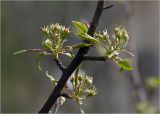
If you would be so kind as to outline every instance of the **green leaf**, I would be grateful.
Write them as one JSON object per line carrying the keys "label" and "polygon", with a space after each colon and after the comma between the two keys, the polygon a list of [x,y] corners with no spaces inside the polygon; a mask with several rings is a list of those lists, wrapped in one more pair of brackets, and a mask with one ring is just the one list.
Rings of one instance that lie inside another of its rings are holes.
{"label": "green leaf", "polygon": [[68,53],[62,53],[71,58],[74,56],[72,54]]}
{"label": "green leaf", "polygon": [[154,89],[160,85],[160,79],[157,77],[158,78],[152,77],[148,78],[146,80],[146,87],[151,90],[156,90]]}
{"label": "green leaf", "polygon": [[40,59],[45,55],[41,52],[36,56],[36,63],[39,70],[41,70],[40,61],[39,63]]}
{"label": "green leaf", "polygon": [[22,54],[27,52],[29,50],[21,50],[14,53],[15,54]]}
{"label": "green leaf", "polygon": [[36,57],[36,63],[39,70],[41,70],[40,62],[39,62],[42,57],[45,56],[52,56],[54,54],[50,53],[46,52],[47,51],[43,51],[39,53]]}
{"label": "green leaf", "polygon": [[49,110],[48,114],[52,114],[51,110],[50,112]]}
{"label": "green leaf", "polygon": [[77,31],[77,33],[87,33],[88,29],[86,25],[86,24],[76,21],[72,21],[73,25],[76,27]]}
{"label": "green leaf", "polygon": [[57,83],[58,81],[53,78],[53,76],[48,74],[48,71],[46,71],[46,75],[50,80],[54,86],[58,84]]}
{"label": "green leaf", "polygon": [[74,49],[78,49],[83,47],[87,47],[91,45],[92,44],[84,43],[79,43],[81,44],[73,45],[72,48]]}
{"label": "green leaf", "polygon": [[52,41],[50,39],[46,39],[44,43],[44,46],[49,49],[52,50]]}
{"label": "green leaf", "polygon": [[42,49],[31,49],[27,50],[21,50],[14,53],[15,54],[20,54],[33,52],[42,51]]}
{"label": "green leaf", "polygon": [[125,70],[133,70],[133,68],[131,64],[131,61],[127,59],[122,59],[124,60],[120,60],[116,61],[119,66]]}
{"label": "green leaf", "polygon": [[156,78],[158,79],[155,79],[155,83],[158,85],[160,85],[160,78]]}
{"label": "green leaf", "polygon": [[99,41],[93,37],[89,35],[86,33],[82,33],[80,34],[76,34],[83,40],[88,41],[94,44],[99,44]]}

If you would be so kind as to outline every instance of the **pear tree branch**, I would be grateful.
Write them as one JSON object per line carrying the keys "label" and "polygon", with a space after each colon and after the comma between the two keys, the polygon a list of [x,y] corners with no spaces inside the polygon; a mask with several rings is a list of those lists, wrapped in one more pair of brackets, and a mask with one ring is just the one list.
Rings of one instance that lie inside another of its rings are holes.
{"label": "pear tree branch", "polygon": [[83,60],[86,61],[86,60],[89,61],[87,60],[92,61],[105,61],[107,58],[103,56],[96,57],[92,56],[87,56],[87,55],[83,57]]}
{"label": "pear tree branch", "polygon": [[[91,47],[83,47],[81,48],[80,48],[77,54],[70,64],[69,65],[65,70],[62,75],[60,79],[54,89],[46,102],[43,106],[41,110],[38,112],[39,114],[42,113],[48,113],[52,106],[56,101],[61,94],[61,92],[67,81],[71,75],[81,63],[83,60],[84,54],[85,56],[88,52],[90,48]],[[91,36],[94,36],[94,34],[102,13],[104,9],[104,1],[101,1],[99,0],[97,4],[96,10],[88,30],[88,33],[87,34]],[[89,43],[91,42],[86,42]]]}

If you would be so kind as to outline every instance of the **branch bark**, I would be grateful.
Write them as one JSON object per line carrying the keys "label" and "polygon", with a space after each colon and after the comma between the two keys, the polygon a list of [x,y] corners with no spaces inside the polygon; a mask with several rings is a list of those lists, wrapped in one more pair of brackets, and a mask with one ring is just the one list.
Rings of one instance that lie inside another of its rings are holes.
{"label": "branch bark", "polygon": [[59,59],[54,59],[57,65],[62,72],[65,72],[65,67],[64,67]]}
{"label": "branch bark", "polygon": [[96,61],[105,61],[107,58],[103,56],[96,57],[90,56],[85,56],[84,55],[83,60]]}
{"label": "branch bark", "polygon": [[[48,113],[52,106],[60,95],[63,88],[70,76],[81,63],[83,60],[83,56],[87,54],[90,48],[91,47],[82,47],[84,48],[80,48],[76,56],[69,65],[63,73],[55,88],[54,89],[46,102],[42,108],[38,113]],[[97,4],[96,10],[94,15],[92,21],[88,30],[88,34],[91,36],[93,36],[96,30],[96,28],[98,24],[99,20],[104,9],[104,1],[101,1],[99,0]],[[87,43],[89,43],[88,41]]]}

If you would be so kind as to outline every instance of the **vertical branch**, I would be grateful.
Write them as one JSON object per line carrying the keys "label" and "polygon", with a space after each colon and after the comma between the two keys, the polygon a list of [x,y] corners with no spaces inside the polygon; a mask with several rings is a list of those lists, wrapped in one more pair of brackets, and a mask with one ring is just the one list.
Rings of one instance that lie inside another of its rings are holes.
{"label": "vertical branch", "polygon": [[[48,113],[52,106],[60,95],[63,88],[70,76],[81,63],[83,60],[83,56],[88,53],[89,47],[82,47],[84,48],[80,48],[76,56],[72,61],[66,70],[62,75],[55,88],[52,92],[48,99],[42,108],[39,112],[40,113]],[[92,21],[88,30],[88,34],[91,36],[93,36],[97,26],[102,13],[104,9],[104,1],[98,1],[96,10],[94,15]]]}
{"label": "vertical branch", "polygon": [[[132,46],[132,50],[134,50],[133,53],[134,51],[135,57],[131,60],[133,60],[134,69],[135,70],[131,71],[131,79],[135,88],[136,88],[137,93],[137,97],[138,101],[143,102],[147,102],[148,101],[147,96],[144,85],[143,84],[139,71],[138,63],[138,59],[137,56],[138,56],[137,52],[135,48],[133,49],[133,48]],[[134,45],[135,43],[134,41],[134,43],[132,42]]]}
{"label": "vertical branch", "polygon": [[[138,64],[138,55],[136,47],[136,43],[135,38],[133,33],[131,36],[132,37],[131,40],[131,44],[129,46],[131,47],[129,47],[134,54],[135,55],[133,59],[132,58],[133,62],[134,70],[131,71],[131,79],[135,88],[137,92],[137,98],[139,102],[146,102],[148,101],[147,96],[147,92],[146,94],[145,88],[142,81],[139,71]],[[125,2],[124,5],[124,6],[126,10],[126,16],[128,16],[128,21],[130,32],[132,29],[132,33],[133,31],[132,27],[134,27],[134,25],[131,15],[131,7],[129,2]]]}

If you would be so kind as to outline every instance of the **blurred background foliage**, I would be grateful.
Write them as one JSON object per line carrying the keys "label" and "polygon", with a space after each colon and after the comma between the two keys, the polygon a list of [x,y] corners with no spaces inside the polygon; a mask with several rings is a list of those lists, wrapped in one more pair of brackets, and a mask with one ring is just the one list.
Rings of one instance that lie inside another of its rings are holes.
{"label": "blurred background foliage", "polygon": [[[35,48],[40,48],[43,37],[42,32],[40,27],[57,22],[63,25],[70,26],[72,29],[71,22],[72,20],[83,21],[91,21],[96,5],[96,1],[45,1],[2,1],[1,4],[1,54],[2,60],[1,71],[1,92],[2,112],[12,113],[31,112],[37,112],[45,102],[50,94],[53,88],[50,82],[45,75],[45,70],[47,70],[54,75],[56,79],[59,79],[62,74],[52,59],[46,57],[41,60],[42,68],[41,72],[36,68],[34,54],[13,55],[17,50]],[[112,30],[116,27],[120,25],[125,27],[129,33],[130,37],[129,44],[127,48],[136,55],[138,63],[138,71],[144,82],[149,77],[157,77],[159,74],[159,1],[131,1],[115,1],[113,2],[106,2],[106,5],[114,4],[114,7],[108,10],[104,11],[97,30],[102,30],[106,27],[110,35],[112,34]],[[107,61],[105,62],[84,62],[83,67],[87,74],[93,75],[94,83],[98,90],[98,94],[85,102],[84,108],[85,112],[91,113],[95,112],[100,113],[135,113],[135,89],[132,80],[130,80],[131,76],[129,72],[118,72],[119,68],[111,61]],[[73,101],[67,100],[62,108],[60,108],[60,112],[79,112],[79,108]],[[157,88],[149,101],[158,107],[159,93]],[[100,49],[95,50],[91,49],[88,54],[99,55],[104,51]],[[80,41],[71,34],[70,45]],[[61,57],[64,65],[68,65],[71,60],[65,57]]]}

